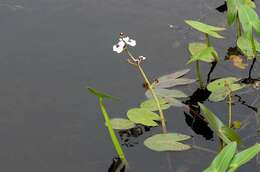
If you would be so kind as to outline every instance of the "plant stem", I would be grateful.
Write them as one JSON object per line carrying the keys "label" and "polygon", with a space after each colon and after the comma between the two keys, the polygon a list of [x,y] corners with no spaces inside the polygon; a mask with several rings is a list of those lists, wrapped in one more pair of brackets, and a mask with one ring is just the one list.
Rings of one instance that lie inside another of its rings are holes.
{"label": "plant stem", "polygon": [[110,136],[115,148],[117,153],[119,157],[122,161],[123,163],[127,164],[127,161],[125,157],[124,153],[118,140],[115,133],[114,128],[113,130],[112,126],[109,116],[107,112],[102,98],[99,98],[99,102],[101,110],[103,114],[105,121],[107,125]]}
{"label": "plant stem", "polygon": [[200,88],[203,89],[204,87],[204,86],[201,73],[200,68],[199,61],[196,61],[196,77],[199,82]]}
{"label": "plant stem", "polygon": [[209,38],[209,35],[205,33],[206,41],[207,46],[210,47],[211,45]]}
{"label": "plant stem", "polygon": [[236,17],[236,21],[237,35],[237,39],[242,35],[241,26],[239,16],[237,12]]}
{"label": "plant stem", "polygon": [[252,72],[254,65],[256,61],[256,58],[253,58],[253,61],[251,65],[249,70],[249,74],[248,78],[251,79],[252,77]]}
{"label": "plant stem", "polygon": [[228,103],[229,109],[228,107],[229,111],[228,109],[229,113],[228,111],[229,121],[228,119],[229,128],[233,127],[232,126],[232,99],[231,92],[229,92],[228,97]]}
{"label": "plant stem", "polygon": [[256,51],[256,47],[253,34],[253,29],[252,27],[251,39],[251,43],[254,56],[253,59],[252,65],[250,67],[249,74],[249,78],[251,78],[251,75],[254,64],[256,60],[257,52]]}
{"label": "plant stem", "polygon": [[134,62],[137,62],[136,65],[138,68],[141,74],[144,79],[145,82],[147,83],[149,91],[150,91],[156,103],[157,107],[158,108],[161,121],[162,129],[163,133],[167,133],[166,121],[162,110],[161,107],[159,100],[150,82],[145,73],[140,65],[140,64],[136,58],[132,55],[128,49],[126,49],[126,51],[130,57]]}
{"label": "plant stem", "polygon": [[151,84],[142,68],[138,62],[138,68],[145,81],[148,85],[148,88],[152,95],[157,105],[157,109],[158,108],[161,120],[162,127],[163,133],[167,133],[167,129],[164,115],[162,110],[161,107],[159,100],[154,90],[151,85]]}

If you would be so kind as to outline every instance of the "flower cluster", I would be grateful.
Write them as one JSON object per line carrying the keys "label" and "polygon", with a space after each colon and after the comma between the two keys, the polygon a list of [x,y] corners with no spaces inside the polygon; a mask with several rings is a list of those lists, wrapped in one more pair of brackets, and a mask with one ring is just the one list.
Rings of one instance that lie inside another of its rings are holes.
{"label": "flower cluster", "polygon": [[113,46],[113,51],[118,52],[116,53],[120,53],[124,51],[125,49],[126,47],[127,49],[127,45],[129,45],[133,47],[136,45],[136,41],[132,39],[131,39],[127,36],[125,36],[121,33],[120,35],[119,42]]}

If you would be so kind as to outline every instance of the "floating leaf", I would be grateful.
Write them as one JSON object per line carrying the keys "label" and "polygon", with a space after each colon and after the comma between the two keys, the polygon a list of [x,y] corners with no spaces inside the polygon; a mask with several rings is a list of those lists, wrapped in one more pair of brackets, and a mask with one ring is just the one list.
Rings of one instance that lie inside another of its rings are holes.
{"label": "floating leaf", "polygon": [[[249,40],[245,35],[240,37],[239,37],[237,41],[237,45],[241,51],[245,54],[248,59],[253,59],[254,57],[253,47],[252,46],[250,38]],[[256,40],[254,40],[256,48],[256,51],[259,52],[260,52],[260,43]]]}
{"label": "floating leaf", "polygon": [[[161,97],[168,97],[181,98],[185,98],[189,96],[183,92],[179,90],[173,89],[167,89],[159,88],[155,88],[154,90],[156,94],[157,95]],[[152,98],[152,95],[150,91],[149,90],[145,92],[147,93],[145,93],[148,98]]]}
{"label": "floating leaf", "polygon": [[115,98],[114,97],[102,92],[96,90],[96,89],[89,87],[87,87],[88,91],[94,95],[100,98],[117,99]]}
{"label": "floating leaf", "polygon": [[[156,99],[151,98],[152,99],[149,99],[141,103],[140,107],[143,108],[147,109],[151,111],[156,111],[160,110],[158,108],[158,106],[155,100]],[[168,109],[170,106],[166,100],[162,98],[158,98],[160,105],[162,110]]]}
{"label": "floating leaf", "polygon": [[183,70],[182,70],[169,74],[163,76],[158,78],[158,82],[156,83],[155,84],[155,88],[168,88],[173,87],[179,85],[185,85],[190,84],[195,82],[197,81],[193,79],[183,78],[179,78],[181,77],[188,73],[191,70],[189,69],[185,69]]}
{"label": "floating leaf", "polygon": [[184,104],[179,100],[172,97],[165,97],[165,99],[168,103],[170,105],[176,107],[183,107],[186,105]]}
{"label": "floating leaf", "polygon": [[157,134],[152,136],[148,138],[144,141],[144,145],[150,149],[156,151],[182,151],[187,150],[191,148],[191,146],[178,142],[179,141],[187,140],[191,137],[186,135],[174,133],[168,133],[166,134]]}
{"label": "floating leaf", "polygon": [[237,142],[237,144],[240,144],[241,143],[241,139],[239,135],[237,134],[235,130],[226,126],[225,126],[221,128],[221,132],[228,138],[229,138],[229,140]]}
{"label": "floating leaf", "polygon": [[207,24],[202,23],[197,21],[189,20],[185,20],[186,23],[191,26],[195,29],[199,31],[207,34],[213,37],[218,38],[224,38],[224,37],[220,35],[216,32],[225,30],[225,28],[212,26]]}
{"label": "floating leaf", "polygon": [[213,47],[208,47],[200,51],[195,54],[192,55],[190,60],[186,63],[189,64],[195,61],[199,61],[197,60],[209,63],[216,61],[219,61],[219,58],[217,53]]}
{"label": "floating leaf", "polygon": [[130,129],[135,127],[135,123],[127,119],[121,118],[114,118],[110,120],[111,124],[113,129],[124,130]]}
{"label": "floating leaf", "polygon": [[223,133],[222,128],[225,127],[225,126],[221,120],[212,112],[205,106],[203,104],[199,103],[199,105],[203,113],[203,115],[212,128],[221,139],[226,143],[227,143],[227,144],[231,142],[231,140]]}
{"label": "floating leaf", "polygon": [[158,126],[158,124],[154,121],[159,121],[160,119],[160,117],[155,113],[147,109],[143,108],[134,108],[129,110],[128,109],[127,115],[129,119],[129,120],[133,121],[133,122],[138,124],[142,124],[146,126]]}
{"label": "floating leaf", "polygon": [[228,89],[227,91],[224,87],[224,89],[220,89],[216,90],[210,94],[209,99],[210,101],[217,102],[225,100],[225,99],[228,95]]}
{"label": "floating leaf", "polygon": [[241,79],[234,77],[226,77],[224,78],[218,79],[212,82],[207,85],[207,89],[212,92],[214,92],[221,89],[225,89],[228,86],[231,91],[236,91],[245,87],[245,85],[243,84],[235,83]]}
{"label": "floating leaf", "polygon": [[259,153],[260,153],[260,145],[258,142],[257,144],[240,152],[236,154],[230,164],[230,168],[232,168],[228,171],[231,172],[236,171],[239,167],[243,165],[249,161],[255,156]]}
{"label": "floating leaf", "polygon": [[237,145],[236,142],[232,142],[230,143],[222,149],[222,151],[216,156],[211,164],[204,172],[225,172],[228,168],[230,163],[236,152]]}
{"label": "floating leaf", "polygon": [[189,43],[189,47],[188,48],[191,55],[194,55],[200,52],[208,47],[206,43],[196,42],[192,42],[194,43]]}
{"label": "floating leaf", "polygon": [[215,102],[224,100],[227,96],[231,92],[237,91],[245,87],[245,85],[243,84],[235,83],[240,80],[238,79],[240,78],[232,77],[228,77],[224,78],[218,79],[208,84],[207,89],[212,92],[210,96],[209,95],[209,100],[213,101]]}

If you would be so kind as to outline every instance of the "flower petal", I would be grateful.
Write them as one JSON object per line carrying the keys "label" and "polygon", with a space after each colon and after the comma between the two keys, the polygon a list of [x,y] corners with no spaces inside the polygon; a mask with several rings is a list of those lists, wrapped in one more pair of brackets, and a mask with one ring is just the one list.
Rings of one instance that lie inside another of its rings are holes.
{"label": "flower petal", "polygon": [[136,45],[136,41],[132,39],[129,38],[129,37],[125,37],[122,39],[126,42],[125,43],[131,46],[135,46]]}
{"label": "flower petal", "polygon": [[113,51],[118,52],[116,53],[120,53],[124,50],[125,44],[125,42],[121,40],[117,43],[117,44],[113,46]]}

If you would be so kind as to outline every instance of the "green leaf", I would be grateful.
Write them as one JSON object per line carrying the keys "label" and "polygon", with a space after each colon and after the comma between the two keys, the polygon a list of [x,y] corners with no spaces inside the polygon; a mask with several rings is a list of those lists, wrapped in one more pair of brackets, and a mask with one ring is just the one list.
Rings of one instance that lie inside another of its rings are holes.
{"label": "green leaf", "polygon": [[[247,57],[249,59],[253,59],[254,57],[253,47],[252,46],[250,38],[249,40],[245,35],[240,37],[239,37],[237,41],[237,45],[240,49]],[[256,48],[256,51],[259,52],[260,52],[260,43],[256,40],[254,40]]]}
{"label": "green leaf", "polygon": [[229,140],[237,142],[237,144],[240,144],[241,143],[241,139],[240,137],[235,130],[226,126],[225,126],[221,128],[221,132],[228,138],[229,138]]}
{"label": "green leaf", "polygon": [[[140,107],[143,108],[147,109],[151,111],[157,111],[159,110],[156,102],[155,99],[151,98],[152,99],[149,99],[141,103]],[[160,97],[158,99],[162,110],[165,110],[169,108],[170,106],[166,100]]]}
{"label": "green leaf", "polygon": [[[200,50],[202,51],[197,50],[198,52],[192,55],[190,60],[186,63],[189,64],[193,62],[198,60],[201,61],[205,62],[210,63],[214,61],[219,61],[219,57],[217,53],[213,47],[207,47],[207,48]],[[194,50],[191,51],[195,52]]]}
{"label": "green leaf", "polygon": [[155,122],[153,121],[159,121],[160,119],[160,117],[155,113],[147,109],[143,108],[134,108],[129,110],[128,109],[127,116],[128,118],[135,123],[140,124],[147,126],[157,126],[159,125]]}
{"label": "green leaf", "polygon": [[237,153],[233,159],[230,164],[230,169],[231,167],[230,171],[236,171],[239,167],[243,165],[249,161],[255,156],[259,153],[260,153],[260,145],[258,142],[257,144],[238,153]]}
{"label": "green leaf", "polygon": [[179,85],[185,85],[190,84],[196,82],[196,79],[180,78],[186,74],[191,70],[189,69],[182,69],[184,70],[177,71],[173,73],[162,76],[157,79],[158,81],[159,82],[155,83],[155,88],[168,88],[173,87]]}
{"label": "green leaf", "polygon": [[[181,98],[185,98],[189,96],[183,92],[179,90],[173,89],[167,89],[159,88],[155,88],[154,90],[156,94],[157,95],[161,97],[168,97]],[[145,92],[147,93],[145,93],[148,98],[152,98],[152,95],[150,91],[149,90]]]}
{"label": "green leaf", "polygon": [[260,33],[260,29],[259,25],[260,25],[259,19],[257,13],[251,8],[247,5],[242,5],[238,10],[239,18],[243,29],[248,38],[251,38],[252,32],[253,27],[259,35]]}
{"label": "green leaf", "polygon": [[208,171],[209,172],[209,168],[211,172],[225,172],[228,168],[230,163],[236,152],[237,145],[236,142],[232,142],[230,143],[222,149],[222,151],[216,156],[208,169],[204,170],[204,172]]}
{"label": "green leaf", "polygon": [[165,99],[168,103],[170,105],[176,107],[183,107],[186,105],[184,104],[179,100],[172,97],[166,97]]}
{"label": "green leaf", "polygon": [[207,86],[207,89],[212,92],[216,92],[215,91],[227,88],[228,85],[229,89],[231,89],[231,91],[236,91],[245,87],[245,85],[243,84],[235,83],[241,79],[234,77],[227,77],[219,79],[218,79],[209,83]]}
{"label": "green leaf", "polygon": [[197,21],[189,20],[185,20],[186,23],[195,29],[199,31],[207,34],[213,37],[218,38],[225,38],[217,33],[218,31],[222,31],[226,29],[225,28],[212,26],[207,24],[202,23]]}
{"label": "green leaf", "polygon": [[182,151],[187,150],[191,148],[191,146],[178,142],[179,141],[190,139],[190,136],[185,135],[181,134],[173,133],[168,133],[166,134],[157,134],[152,136],[148,138],[144,141],[144,145],[150,149],[156,151]]}
{"label": "green leaf", "polygon": [[135,123],[127,119],[121,118],[114,118],[110,120],[111,122],[112,128],[114,129],[121,130],[125,130],[130,129],[135,127]]}
{"label": "green leaf", "polygon": [[225,100],[228,94],[227,95],[227,91],[224,87],[224,89],[220,89],[216,90],[210,94],[209,99],[210,101],[217,102]]}
{"label": "green leaf", "polygon": [[118,99],[114,97],[105,93],[98,91],[96,89],[89,87],[87,87],[88,91],[92,94],[98,97],[99,98],[115,99]]}
{"label": "green leaf", "polygon": [[237,18],[238,11],[240,8],[240,7],[244,5],[249,7],[251,8],[255,8],[255,3],[253,1],[249,0],[227,0],[227,2],[226,0],[228,9],[227,13],[227,17],[228,25],[231,26]]}
{"label": "green leaf", "polygon": [[199,103],[199,105],[203,113],[203,115],[207,121],[210,125],[211,127],[216,133],[224,142],[228,144],[229,143],[232,141],[222,132],[222,128],[225,127],[225,126],[221,120],[212,112],[205,106],[203,104]]}
{"label": "green leaf", "polygon": [[193,43],[189,43],[189,47],[188,48],[191,55],[194,55],[200,52],[208,47],[206,43],[196,42],[191,42]]}
{"label": "green leaf", "polygon": [[228,25],[231,26],[234,22],[235,21],[237,16],[236,17],[238,10],[239,7],[240,3],[239,5],[239,0],[227,0],[227,2],[226,0],[228,9],[227,13],[227,17]]}

